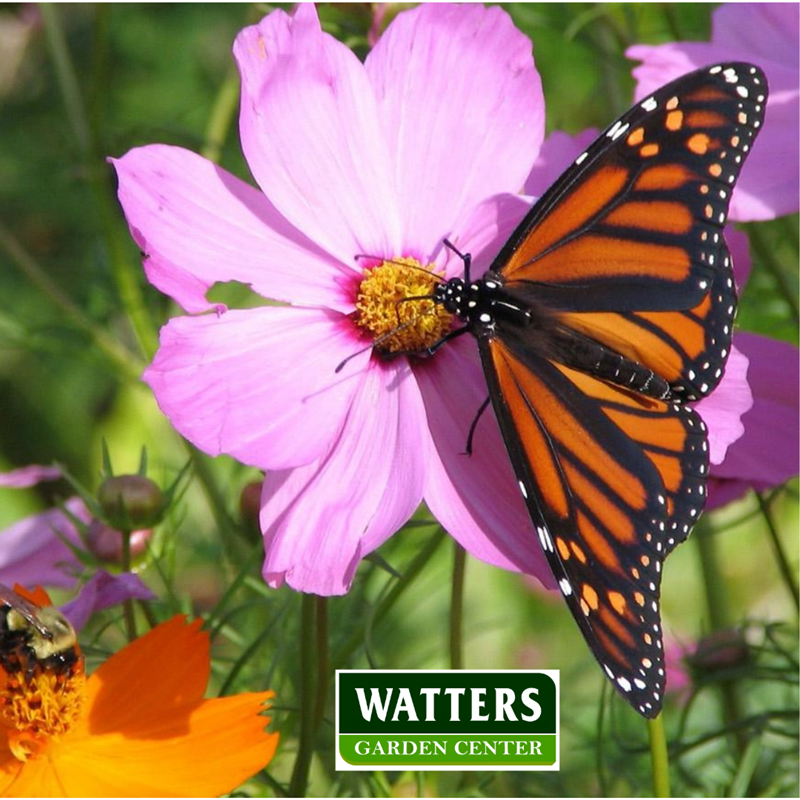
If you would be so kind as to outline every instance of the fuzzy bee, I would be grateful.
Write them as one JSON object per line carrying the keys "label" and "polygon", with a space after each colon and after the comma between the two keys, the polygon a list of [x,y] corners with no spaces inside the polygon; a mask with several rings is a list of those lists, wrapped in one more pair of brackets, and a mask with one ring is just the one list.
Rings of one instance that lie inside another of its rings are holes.
{"label": "fuzzy bee", "polygon": [[77,637],[75,630],[63,614],[52,605],[40,606],[26,599],[10,588],[0,584],[0,665],[9,674],[24,672],[28,678],[39,670],[50,670],[58,672],[68,672],[78,662]]}

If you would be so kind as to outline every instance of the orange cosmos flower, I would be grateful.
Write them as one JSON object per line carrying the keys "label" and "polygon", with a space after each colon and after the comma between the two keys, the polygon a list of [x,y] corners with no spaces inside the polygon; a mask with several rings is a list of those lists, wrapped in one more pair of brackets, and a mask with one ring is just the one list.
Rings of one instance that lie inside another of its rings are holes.
{"label": "orange cosmos flower", "polygon": [[203,700],[210,670],[208,635],[200,630],[200,620],[189,623],[181,616],[173,617],[112,656],[87,679],[78,646],[66,639],[61,650],[47,639],[35,618],[27,639],[10,652],[25,613],[25,599],[41,607],[50,606],[46,593],[25,594],[16,617],[5,592],[0,617],[0,796],[81,797],[213,796],[230,792],[272,760],[279,737],[264,730],[269,720],[260,714],[272,691]]}

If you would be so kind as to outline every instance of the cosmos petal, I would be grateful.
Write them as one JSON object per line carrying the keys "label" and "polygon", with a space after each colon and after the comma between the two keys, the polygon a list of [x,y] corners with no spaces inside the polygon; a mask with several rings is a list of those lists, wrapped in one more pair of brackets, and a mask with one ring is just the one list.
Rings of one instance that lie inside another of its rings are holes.
{"label": "cosmos petal", "polygon": [[201,156],[181,148],[162,145],[152,145],[133,149],[120,159],[111,159],[119,179],[118,193],[133,237],[144,254],[144,269],[151,283],[174,299],[188,312],[202,312],[214,307],[205,294],[215,282],[236,281],[247,284],[264,297],[293,302],[298,305],[316,305],[352,311],[352,301],[342,287],[354,278],[352,264],[343,265],[312,243],[310,239],[287,222],[262,193]]}
{"label": "cosmos petal", "polygon": [[723,463],[728,447],[735,442],[743,435],[745,428],[742,418],[753,406],[753,397],[747,378],[749,360],[734,344],[731,349],[722,379],[716,389],[707,397],[693,404],[694,409],[700,414],[708,427],[709,459],[712,466]]}
{"label": "cosmos petal", "polygon": [[321,595],[342,594],[348,590],[359,561],[407,521],[421,501],[428,461],[429,443],[425,435],[424,412],[417,386],[407,365],[398,360],[397,365],[372,363],[349,411],[337,441],[324,456],[307,465],[292,470],[267,472],[262,493],[261,527],[264,533],[266,557],[263,572],[265,579],[272,587],[286,582],[294,589]]}
{"label": "cosmos petal", "polygon": [[277,10],[256,25],[244,29],[237,37],[233,50],[242,78],[240,133],[244,153],[256,181],[282,214],[326,251],[348,265],[358,253],[387,257],[397,254],[401,239],[390,153],[380,127],[375,98],[362,64],[351,50],[321,30],[313,4],[299,4],[293,17]]}
{"label": "cosmos petal", "polygon": [[282,307],[267,307],[193,317],[174,318],[161,330],[161,347],[143,377],[153,390],[160,407],[180,433],[203,450],[214,455],[226,452],[243,462],[264,469],[279,469],[309,462],[322,454],[337,436],[359,382],[359,366],[369,359],[368,353],[349,362],[349,371],[337,376],[336,365],[363,346],[347,319],[332,311]]}
{"label": "cosmos petal", "polygon": [[379,119],[395,163],[398,202],[403,216],[404,245],[414,256],[427,256],[440,244],[442,237],[460,234],[453,224],[484,198],[499,192],[518,192],[538,152],[544,133],[544,104],[541,83],[533,61],[530,40],[515,28],[511,19],[503,9],[471,5],[424,4],[398,15],[367,57],[365,62],[377,99]]}

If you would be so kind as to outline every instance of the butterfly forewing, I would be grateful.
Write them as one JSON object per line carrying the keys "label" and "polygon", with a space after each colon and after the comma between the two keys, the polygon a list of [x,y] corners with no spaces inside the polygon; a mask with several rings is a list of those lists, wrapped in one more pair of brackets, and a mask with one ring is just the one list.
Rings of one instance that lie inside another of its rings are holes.
{"label": "butterfly forewing", "polygon": [[[728,352],[735,306],[732,266],[722,233],[732,190],[764,117],[767,87],[763,72],[750,64],[730,64],[698,71],[667,85],[638,104],[605,131],[540,200],[508,241],[492,267],[521,298],[532,295],[563,315],[564,322],[656,371],[691,399],[705,395],[718,384]],[[660,342],[654,346],[638,344],[655,338]]]}
{"label": "butterfly forewing", "polygon": [[709,449],[704,422],[685,402],[707,395],[719,383],[730,348],[736,301],[730,257],[722,235],[733,185],[763,119],[767,88],[763,72],[750,64],[732,63],[703,69],[678,79],[642,101],[605,131],[540,199],[507,242],[484,279],[469,286],[473,294],[457,309],[477,338],[492,401],[514,469],[547,560],[584,637],[617,690],[644,716],[655,717],[661,706],[665,680],[659,604],[662,561],[688,535],[704,506]]}

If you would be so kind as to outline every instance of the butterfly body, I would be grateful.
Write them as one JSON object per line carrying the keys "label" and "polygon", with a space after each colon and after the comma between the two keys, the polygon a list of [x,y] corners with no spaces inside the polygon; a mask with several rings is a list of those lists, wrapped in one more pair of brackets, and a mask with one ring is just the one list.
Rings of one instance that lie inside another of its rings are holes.
{"label": "butterfly body", "polygon": [[432,299],[460,318],[476,338],[492,404],[541,548],[583,636],[616,689],[642,716],[655,717],[662,706],[665,676],[659,602],[662,564],[669,552],[686,538],[704,507],[709,460],[706,424],[688,402],[708,395],[719,384],[730,349],[736,300],[731,261],[722,232],[733,186],[763,119],[767,88],[763,72],[750,64],[733,63],[704,68],[670,83],[617,120],[569,168],[529,211],[481,279],[469,280],[469,256],[464,256],[465,280],[454,278],[437,286]]}

